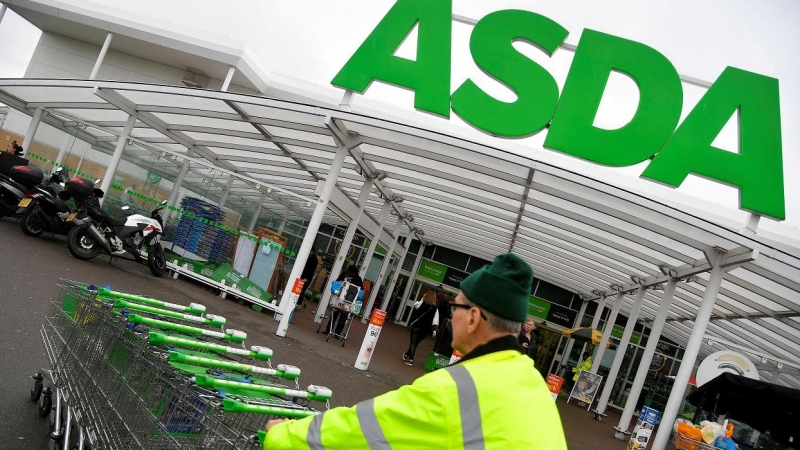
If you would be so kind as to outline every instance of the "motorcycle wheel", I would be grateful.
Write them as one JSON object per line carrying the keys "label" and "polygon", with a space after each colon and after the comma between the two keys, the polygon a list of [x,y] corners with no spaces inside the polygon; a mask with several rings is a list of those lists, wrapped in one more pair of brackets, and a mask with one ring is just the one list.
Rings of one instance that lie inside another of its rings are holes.
{"label": "motorcycle wheel", "polygon": [[148,265],[152,274],[157,277],[162,277],[166,271],[166,263],[163,250],[159,242],[158,244],[153,245],[148,248]]}
{"label": "motorcycle wheel", "polygon": [[20,227],[24,234],[29,236],[36,237],[42,234],[44,230],[44,223],[34,209],[32,208],[22,214],[19,220]]}
{"label": "motorcycle wheel", "polygon": [[92,236],[87,225],[82,225],[73,228],[68,234],[67,239],[67,245],[70,253],[78,259],[87,260],[91,259],[97,256],[101,253],[101,247]]}

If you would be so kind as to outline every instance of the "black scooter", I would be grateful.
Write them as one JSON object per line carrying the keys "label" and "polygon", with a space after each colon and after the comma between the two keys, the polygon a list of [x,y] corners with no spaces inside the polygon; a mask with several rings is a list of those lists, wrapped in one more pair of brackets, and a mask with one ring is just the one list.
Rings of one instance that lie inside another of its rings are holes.
{"label": "black scooter", "polygon": [[57,196],[64,184],[64,180],[62,176],[62,168],[59,167],[53,171],[48,181],[41,186],[35,187],[33,191],[29,193],[27,197],[19,202],[16,213],[19,217],[19,224],[21,229],[26,235],[35,237],[40,235],[44,232],[66,235],[72,227],[71,223],[66,221],[70,214],[69,206]]}
{"label": "black scooter", "polygon": [[16,213],[20,202],[27,197],[28,193],[32,192],[35,186],[39,185],[44,178],[43,171],[37,167],[33,166],[13,166],[9,172],[9,175],[0,174],[0,216],[18,217]]}

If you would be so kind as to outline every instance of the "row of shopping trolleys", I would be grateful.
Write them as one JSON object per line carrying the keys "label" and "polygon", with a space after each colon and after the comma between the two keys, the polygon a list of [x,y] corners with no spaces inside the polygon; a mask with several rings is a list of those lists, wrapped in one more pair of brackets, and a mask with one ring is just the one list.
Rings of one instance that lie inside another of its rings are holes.
{"label": "row of shopping trolleys", "polygon": [[246,346],[247,333],[229,328],[224,317],[208,313],[202,304],[181,305],[62,279],[48,308],[41,333],[51,367],[40,370],[35,376],[30,398],[38,404],[39,416],[49,420],[51,448],[106,449],[201,449],[260,448],[264,439],[263,427],[271,418],[303,418],[329,408],[332,392],[326,387],[310,385],[304,390],[299,386],[300,368],[284,364],[272,365],[273,351],[265,346]]}

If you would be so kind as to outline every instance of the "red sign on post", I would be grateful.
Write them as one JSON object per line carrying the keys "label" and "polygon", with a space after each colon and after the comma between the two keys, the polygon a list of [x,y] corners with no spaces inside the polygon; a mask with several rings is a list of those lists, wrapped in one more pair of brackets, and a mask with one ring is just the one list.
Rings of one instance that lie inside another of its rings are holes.
{"label": "red sign on post", "polygon": [[564,382],[564,379],[553,374],[548,374],[546,381],[549,389],[555,400],[560,392]]}
{"label": "red sign on post", "polygon": [[305,282],[302,278],[297,278],[294,284],[291,293],[299,296],[302,291]]}
{"label": "red sign on post", "polygon": [[387,313],[388,312],[377,309],[374,310],[370,320],[370,324],[378,327],[382,327],[384,325]]}

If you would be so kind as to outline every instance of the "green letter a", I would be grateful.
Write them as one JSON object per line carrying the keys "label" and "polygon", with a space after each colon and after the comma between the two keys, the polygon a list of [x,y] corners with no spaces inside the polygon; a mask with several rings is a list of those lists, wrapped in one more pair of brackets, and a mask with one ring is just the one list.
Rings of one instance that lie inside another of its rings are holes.
{"label": "green letter a", "polygon": [[[709,89],[645,170],[641,176],[678,188],[690,172],[740,188],[740,208],[781,220],[785,218],[781,133],[778,80],[728,66]],[[733,113],[739,112],[739,154],[733,153],[713,147],[712,143]]]}
{"label": "green letter a", "polygon": [[[450,110],[450,91],[452,0],[399,0],[386,15],[330,83],[342,88],[364,93],[373,80],[377,80],[407,88],[415,92],[415,108],[448,117]],[[418,22],[417,59],[413,61],[393,55]]]}

